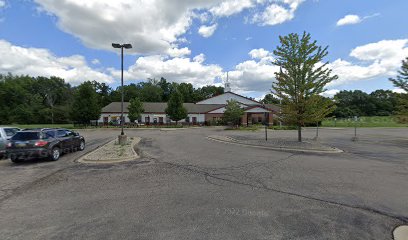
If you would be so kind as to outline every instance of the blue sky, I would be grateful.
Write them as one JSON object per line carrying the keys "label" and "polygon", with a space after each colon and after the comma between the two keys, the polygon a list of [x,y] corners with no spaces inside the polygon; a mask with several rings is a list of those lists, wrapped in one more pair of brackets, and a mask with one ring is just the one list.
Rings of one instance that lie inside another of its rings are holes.
{"label": "blue sky", "polygon": [[222,84],[228,71],[233,91],[252,97],[261,98],[271,87],[276,69],[271,63],[273,51],[279,43],[278,35],[308,31],[320,45],[329,46],[329,54],[326,59],[339,79],[327,86],[327,95],[331,95],[341,90],[358,89],[368,92],[378,89],[394,89],[387,79],[396,75],[403,59],[408,56],[408,36],[406,12],[408,8],[408,2],[404,0],[387,1],[383,0],[366,1],[362,0],[200,0],[193,1],[177,0],[87,0],[0,0],[0,73],[58,76],[75,85],[87,80],[95,80],[108,83],[115,88],[120,83],[120,59],[117,51],[111,47],[111,42],[129,42],[135,47],[125,55],[125,73],[126,83],[144,81],[148,78],[165,77],[168,81],[189,82],[198,87],[210,84]]}

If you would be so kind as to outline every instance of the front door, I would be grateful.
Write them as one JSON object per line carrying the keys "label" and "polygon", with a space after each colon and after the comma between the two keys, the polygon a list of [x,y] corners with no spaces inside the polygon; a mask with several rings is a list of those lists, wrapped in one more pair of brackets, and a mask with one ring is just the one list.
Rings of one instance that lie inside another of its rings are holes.
{"label": "front door", "polygon": [[63,150],[70,149],[73,145],[72,139],[69,135],[69,133],[65,130],[58,130],[57,133],[57,137],[60,142],[61,146],[61,150]]}

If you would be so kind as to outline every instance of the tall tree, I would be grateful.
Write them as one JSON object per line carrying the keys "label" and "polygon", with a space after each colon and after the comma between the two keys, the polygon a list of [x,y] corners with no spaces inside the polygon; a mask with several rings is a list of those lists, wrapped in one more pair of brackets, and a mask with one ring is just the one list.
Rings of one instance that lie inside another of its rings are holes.
{"label": "tall tree", "polygon": [[194,102],[198,102],[212,97],[218,95],[223,94],[224,92],[224,88],[211,85],[208,85],[201,88],[196,89],[194,92]]}
{"label": "tall tree", "polygon": [[183,97],[181,93],[177,90],[175,90],[171,95],[169,100],[167,104],[167,108],[165,110],[166,114],[169,115],[169,116],[172,121],[176,121],[176,124],[178,124],[178,120],[179,121],[186,118],[187,116],[187,111],[185,107],[183,105]]}
{"label": "tall tree", "polygon": [[279,104],[280,102],[281,101],[272,94],[266,94],[264,98],[260,101],[265,104]]}
{"label": "tall tree", "polygon": [[92,81],[92,83],[94,86],[99,96],[99,102],[101,107],[103,107],[107,105],[112,102],[111,97],[112,92],[112,88],[108,85],[105,83],[101,83],[96,81]]}
{"label": "tall tree", "polygon": [[161,77],[161,78],[157,85],[162,89],[162,93],[163,93],[162,97],[162,101],[167,102],[169,99],[171,92],[171,83],[166,80],[165,78]]}
{"label": "tall tree", "polygon": [[67,97],[68,92],[70,88],[69,84],[66,84],[64,80],[60,78],[56,77],[51,77],[49,78],[40,76],[35,79],[34,87],[36,91],[41,97],[43,100],[44,105],[48,106],[51,118],[51,123],[54,124],[55,116],[54,118],[55,113],[55,109],[56,105],[62,105],[63,100]]}
{"label": "tall tree", "polygon": [[406,59],[402,61],[401,71],[400,69],[398,72],[398,74],[396,79],[392,78],[389,79],[394,85],[395,86],[405,90],[406,93],[408,93],[408,56]]}
{"label": "tall tree", "polygon": [[71,115],[73,120],[77,122],[85,124],[89,124],[91,120],[99,120],[101,113],[101,107],[98,100],[98,95],[94,86],[91,82],[87,81],[78,86],[76,91],[74,95],[74,99],[71,110]]}
{"label": "tall tree", "polygon": [[224,119],[226,122],[230,122],[235,126],[240,124],[240,121],[243,115],[244,115],[244,111],[236,100],[229,100],[231,101],[227,101],[226,109],[224,113]]}
{"label": "tall tree", "polygon": [[308,123],[313,123],[321,120],[327,115],[335,109],[330,102],[318,95],[325,91],[325,85],[338,78],[336,75],[332,76],[331,71],[327,66],[328,62],[322,64],[323,58],[328,55],[327,47],[318,46],[316,41],[311,41],[311,35],[305,32],[301,37],[297,34],[293,33],[286,36],[280,36],[280,44],[274,52],[276,58],[273,62],[273,64],[280,67],[280,71],[275,73],[276,82],[273,83],[273,93],[282,100],[282,118],[287,123],[295,124],[298,128],[298,142],[302,141],[301,127]]}
{"label": "tall tree", "polygon": [[128,108],[129,112],[128,117],[129,118],[131,122],[133,122],[141,117],[141,115],[144,111],[142,103],[138,98],[135,98],[130,101],[130,104]]}
{"label": "tall tree", "polygon": [[178,91],[183,95],[183,98],[184,102],[190,103],[194,101],[194,89],[192,84],[190,83],[180,83],[178,87]]}
{"label": "tall tree", "polygon": [[148,79],[148,82],[145,82],[139,83],[140,89],[140,99],[141,101],[150,102],[160,102],[162,101],[163,91],[161,87],[159,85],[159,81],[155,79]]}
{"label": "tall tree", "polygon": [[402,122],[408,122],[408,56],[406,59],[402,61],[402,63],[401,70],[399,71],[396,79],[391,78],[389,79],[394,85],[395,86],[400,88],[404,90],[406,92],[399,96],[398,103],[398,110],[397,114],[399,115],[399,121]]}

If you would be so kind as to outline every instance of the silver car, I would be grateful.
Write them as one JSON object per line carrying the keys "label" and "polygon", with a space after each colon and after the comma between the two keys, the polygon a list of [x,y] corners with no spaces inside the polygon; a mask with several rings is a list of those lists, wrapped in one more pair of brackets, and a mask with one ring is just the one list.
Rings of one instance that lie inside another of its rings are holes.
{"label": "silver car", "polygon": [[19,131],[20,131],[20,129],[15,127],[1,127],[0,125],[0,158],[2,158],[5,154],[5,147],[8,141],[12,136]]}

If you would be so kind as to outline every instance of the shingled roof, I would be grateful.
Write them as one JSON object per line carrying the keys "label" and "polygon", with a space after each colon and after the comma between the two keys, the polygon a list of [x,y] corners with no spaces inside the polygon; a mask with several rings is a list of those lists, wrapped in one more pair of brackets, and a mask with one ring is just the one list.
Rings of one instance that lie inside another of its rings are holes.
{"label": "shingled roof", "polygon": [[[205,113],[210,111],[221,107],[225,105],[223,104],[205,104],[183,103],[184,107],[186,108],[188,113]],[[143,102],[144,113],[164,113],[167,106],[167,103],[163,102]],[[121,111],[121,102],[113,102],[108,105],[102,108],[102,113],[120,113]],[[129,102],[124,102],[124,112],[127,113],[128,111]]]}

